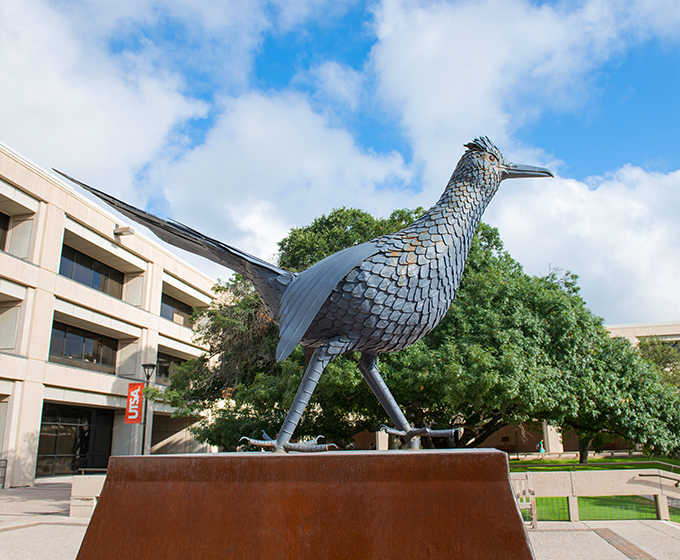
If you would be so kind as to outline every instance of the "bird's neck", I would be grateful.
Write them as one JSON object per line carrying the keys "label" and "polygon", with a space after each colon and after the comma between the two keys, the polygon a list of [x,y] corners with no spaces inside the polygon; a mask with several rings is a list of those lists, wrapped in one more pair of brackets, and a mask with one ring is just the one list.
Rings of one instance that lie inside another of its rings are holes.
{"label": "bird's neck", "polygon": [[431,221],[443,218],[447,228],[454,238],[464,238],[468,248],[481,219],[483,213],[496,192],[498,185],[491,182],[487,185],[477,180],[473,181],[465,177],[458,177],[454,173],[440,199],[427,213]]}

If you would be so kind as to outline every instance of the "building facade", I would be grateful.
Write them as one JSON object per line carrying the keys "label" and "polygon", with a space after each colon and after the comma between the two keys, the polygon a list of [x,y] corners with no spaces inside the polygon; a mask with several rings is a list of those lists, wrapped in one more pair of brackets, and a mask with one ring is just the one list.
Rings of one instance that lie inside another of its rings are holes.
{"label": "building facade", "polygon": [[192,452],[209,450],[192,440],[186,429],[195,419],[171,418],[170,408],[155,402],[149,408],[144,439],[141,425],[123,422],[128,383],[144,380],[142,363],[158,364],[151,382],[164,385],[176,364],[199,355],[201,350],[193,341],[188,321],[193,307],[204,308],[210,304],[213,281],[168,251],[128,228],[119,226],[114,216],[4,145],[0,143],[0,465],[4,467],[4,487],[32,485],[35,477],[72,473],[82,469],[104,469],[110,455],[140,454],[143,439],[146,453]]}
{"label": "building facade", "polygon": [[621,337],[629,339],[636,346],[640,338],[653,336],[670,343],[676,343],[680,342],[680,321],[672,322],[650,323],[625,324],[605,326],[613,337]]}

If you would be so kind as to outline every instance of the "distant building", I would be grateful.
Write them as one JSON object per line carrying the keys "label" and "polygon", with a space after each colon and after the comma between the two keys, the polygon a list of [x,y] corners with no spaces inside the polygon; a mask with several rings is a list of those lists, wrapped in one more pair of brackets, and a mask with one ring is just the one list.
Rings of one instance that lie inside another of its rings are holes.
{"label": "distant building", "polygon": [[[157,363],[153,383],[166,384],[174,366],[198,355],[201,350],[193,341],[188,321],[192,307],[207,307],[211,301],[212,280],[156,244],[126,228],[119,228],[113,216],[0,142],[0,482],[4,471],[5,487],[32,485],[35,476],[49,476],[106,467],[109,456],[141,453],[142,426],[123,423],[128,383],[143,380],[142,363]],[[171,408],[155,402],[148,418],[145,441],[146,453],[172,453],[210,450],[191,439],[185,428],[196,420],[170,418]]]}
{"label": "distant building", "polygon": [[673,342],[680,341],[680,321],[673,322],[646,323],[611,325],[605,327],[610,331],[612,336],[619,337],[623,337],[628,339],[636,346],[640,338],[655,336],[662,340]]}

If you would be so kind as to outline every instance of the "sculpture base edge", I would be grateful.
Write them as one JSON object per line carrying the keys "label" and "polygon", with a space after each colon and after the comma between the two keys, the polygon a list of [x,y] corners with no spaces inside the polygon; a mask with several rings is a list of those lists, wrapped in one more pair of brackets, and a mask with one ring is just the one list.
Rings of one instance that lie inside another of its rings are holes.
{"label": "sculpture base edge", "polygon": [[510,486],[507,454],[493,450],[331,452],[319,454],[230,453],[226,454],[111,457],[107,479],[76,560],[102,560],[126,558],[201,559],[358,559],[385,560],[431,558],[482,559],[534,559],[531,546]]}

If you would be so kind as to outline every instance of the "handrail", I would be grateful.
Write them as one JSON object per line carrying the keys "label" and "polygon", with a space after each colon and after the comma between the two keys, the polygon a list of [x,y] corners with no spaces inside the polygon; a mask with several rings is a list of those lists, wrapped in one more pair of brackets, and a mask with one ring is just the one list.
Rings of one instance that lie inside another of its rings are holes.
{"label": "handrail", "polygon": [[667,476],[659,474],[647,473],[641,473],[637,476],[644,477],[649,477],[658,476],[656,477],[667,479],[676,482],[675,487],[680,487],[680,479]]}
{"label": "handrail", "polygon": [[636,465],[655,464],[662,465],[666,467],[670,467],[670,472],[675,474],[674,468],[680,468],[676,465],[671,464],[655,460],[651,460],[647,461],[629,461],[607,462],[587,463],[583,464],[579,463],[566,464],[562,465],[557,464],[540,464],[540,463],[528,465],[515,466],[516,469],[524,467],[553,469],[560,468],[565,468],[572,467],[572,471],[576,471],[576,467],[608,466],[613,465]]}

